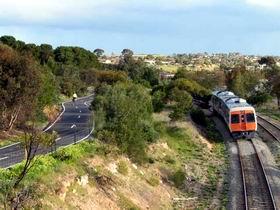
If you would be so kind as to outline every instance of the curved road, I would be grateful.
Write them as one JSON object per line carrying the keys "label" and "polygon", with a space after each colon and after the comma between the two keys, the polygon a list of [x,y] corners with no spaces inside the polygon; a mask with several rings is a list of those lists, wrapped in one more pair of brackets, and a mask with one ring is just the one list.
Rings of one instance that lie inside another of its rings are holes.
{"label": "curved road", "polygon": [[[93,130],[93,125],[92,114],[89,109],[90,104],[93,99],[93,95],[86,97],[77,99],[75,103],[71,102],[66,102],[62,104],[63,108],[63,112],[61,114],[54,123],[45,129],[44,128],[44,132],[57,132],[59,138],[56,139],[56,143],[54,147],[50,148],[39,148],[36,154],[45,154],[51,152],[55,149],[77,143],[86,139],[89,137]],[[24,159],[24,151],[20,143],[15,143],[15,144],[0,148],[0,168],[7,168],[12,166],[20,162]]]}

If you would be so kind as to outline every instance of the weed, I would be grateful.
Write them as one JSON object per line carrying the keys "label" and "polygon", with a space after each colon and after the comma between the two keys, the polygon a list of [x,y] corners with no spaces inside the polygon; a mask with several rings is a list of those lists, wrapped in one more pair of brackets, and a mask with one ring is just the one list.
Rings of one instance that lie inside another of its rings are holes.
{"label": "weed", "polygon": [[167,163],[172,164],[172,165],[176,163],[176,160],[169,155],[166,155],[164,158],[164,159]]}
{"label": "weed", "polygon": [[159,185],[160,183],[160,181],[158,177],[152,176],[146,180],[150,185],[154,187]]}
{"label": "weed", "polygon": [[128,167],[125,161],[121,161],[117,164],[118,168],[117,169],[119,173],[124,174],[122,175],[127,175],[128,173]]}
{"label": "weed", "polygon": [[182,170],[183,169],[181,169],[177,170],[172,176],[171,179],[174,183],[177,188],[181,188],[183,185],[186,179],[185,174]]}
{"label": "weed", "polygon": [[121,209],[128,210],[140,210],[141,208],[136,205],[128,198],[121,194],[119,194],[119,205]]}

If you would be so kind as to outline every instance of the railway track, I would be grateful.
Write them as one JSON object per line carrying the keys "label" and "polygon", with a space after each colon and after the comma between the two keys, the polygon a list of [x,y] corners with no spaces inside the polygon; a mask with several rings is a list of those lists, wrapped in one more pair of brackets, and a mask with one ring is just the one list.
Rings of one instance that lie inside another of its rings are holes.
{"label": "railway track", "polygon": [[273,139],[279,142],[280,144],[280,126],[275,124],[272,122],[271,122],[263,117],[262,118],[259,114],[258,116],[258,125],[262,128],[273,137]]}
{"label": "railway track", "polygon": [[239,153],[239,157],[241,168],[243,184],[244,198],[244,205],[245,209],[264,210],[277,210],[274,198],[268,181],[267,176],[260,158],[252,140],[238,140],[237,142]]}

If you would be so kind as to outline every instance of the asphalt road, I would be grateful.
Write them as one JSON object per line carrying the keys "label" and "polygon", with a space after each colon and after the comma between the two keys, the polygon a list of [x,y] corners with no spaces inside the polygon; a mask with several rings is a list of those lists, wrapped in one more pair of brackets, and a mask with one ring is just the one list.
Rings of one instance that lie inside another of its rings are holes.
{"label": "asphalt road", "polygon": [[[45,154],[55,150],[60,147],[64,147],[84,140],[89,137],[93,130],[93,124],[92,115],[89,109],[90,104],[93,99],[93,95],[86,97],[77,99],[75,103],[71,102],[67,102],[63,104],[63,111],[56,121],[44,130],[46,132],[57,132],[58,136],[56,140],[56,144],[51,148],[40,148],[37,150],[37,154]],[[24,151],[20,143],[15,143],[15,144],[0,148],[0,168],[7,168],[12,166],[20,162],[24,159]]]}

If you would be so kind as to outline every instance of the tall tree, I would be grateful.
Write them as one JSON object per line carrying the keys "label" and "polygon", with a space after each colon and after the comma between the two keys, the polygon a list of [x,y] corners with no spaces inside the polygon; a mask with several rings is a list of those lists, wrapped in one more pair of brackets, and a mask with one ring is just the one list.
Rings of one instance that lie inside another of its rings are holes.
{"label": "tall tree", "polygon": [[0,129],[10,130],[13,126],[17,120],[20,115],[24,117],[24,112],[32,110],[33,106],[36,102],[36,97],[38,94],[38,90],[40,87],[40,79],[39,72],[36,70],[32,60],[30,58],[20,55],[12,49],[6,46],[0,45],[0,122],[1,120]]}
{"label": "tall tree", "polygon": [[43,65],[47,63],[49,59],[52,55],[53,53],[53,49],[51,45],[47,44],[41,44],[40,47],[40,54],[39,56],[41,65]]}
{"label": "tall tree", "polygon": [[275,95],[277,99],[278,107],[280,110],[280,67],[275,65],[271,68],[267,69],[267,78],[270,84],[271,89],[271,93]]}
{"label": "tall tree", "polygon": [[4,44],[5,44],[15,49],[17,48],[17,43],[16,39],[12,36],[5,35],[5,36],[0,37],[0,41]]}
{"label": "tall tree", "polygon": [[104,53],[105,51],[102,49],[98,48],[94,50],[94,54],[98,57],[101,57]]}
{"label": "tall tree", "polygon": [[121,55],[125,57],[128,56],[132,56],[134,54],[132,50],[128,49],[123,49],[121,53],[123,54]]}

